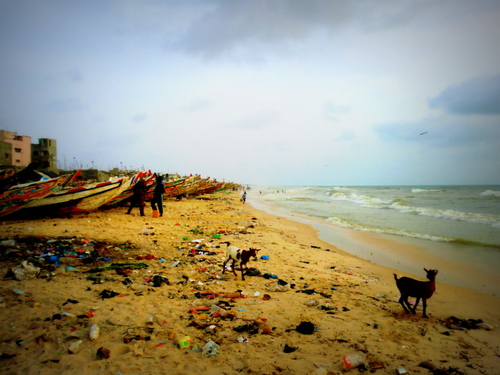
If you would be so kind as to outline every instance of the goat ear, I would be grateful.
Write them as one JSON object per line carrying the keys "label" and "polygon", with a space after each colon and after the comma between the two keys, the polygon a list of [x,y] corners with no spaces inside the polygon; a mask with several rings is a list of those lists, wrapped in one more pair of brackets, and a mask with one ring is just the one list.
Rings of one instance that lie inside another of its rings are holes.
{"label": "goat ear", "polygon": [[439,274],[438,273],[438,270],[435,270],[435,275]]}
{"label": "goat ear", "polygon": [[430,272],[425,268],[423,268],[425,272]]}

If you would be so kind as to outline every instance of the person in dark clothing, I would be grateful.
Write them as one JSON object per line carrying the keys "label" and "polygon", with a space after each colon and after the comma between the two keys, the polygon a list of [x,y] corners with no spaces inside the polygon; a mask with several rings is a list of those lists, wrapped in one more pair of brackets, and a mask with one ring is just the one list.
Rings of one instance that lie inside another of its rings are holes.
{"label": "person in dark clothing", "polygon": [[126,214],[130,214],[134,207],[139,207],[140,212],[140,216],[145,216],[144,211],[147,192],[147,187],[145,182],[142,178],[134,184],[133,189],[133,195],[131,199],[130,205]]}
{"label": "person in dark clothing", "polygon": [[156,180],[156,184],[153,195],[153,198],[151,202],[152,209],[155,210],[158,208],[160,216],[163,216],[163,196],[165,192],[165,189],[162,176],[158,175],[157,174]]}

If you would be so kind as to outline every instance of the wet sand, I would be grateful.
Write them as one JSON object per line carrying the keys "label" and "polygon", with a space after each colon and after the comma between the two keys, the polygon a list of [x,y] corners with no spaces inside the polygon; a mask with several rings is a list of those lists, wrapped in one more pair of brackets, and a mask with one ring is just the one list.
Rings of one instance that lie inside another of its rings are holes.
{"label": "wet sand", "polygon": [[349,253],[383,266],[405,272],[415,276],[425,276],[423,268],[431,268],[440,270],[439,280],[444,283],[465,287],[485,293],[500,296],[500,273],[498,273],[498,264],[491,264],[477,258],[477,254],[466,249],[455,249],[451,251],[449,244],[390,235],[373,233],[343,228],[330,223],[302,215],[285,213],[277,207],[259,200],[257,196],[253,196],[251,202],[254,207],[270,213],[313,226],[318,232],[318,236],[323,240]]}

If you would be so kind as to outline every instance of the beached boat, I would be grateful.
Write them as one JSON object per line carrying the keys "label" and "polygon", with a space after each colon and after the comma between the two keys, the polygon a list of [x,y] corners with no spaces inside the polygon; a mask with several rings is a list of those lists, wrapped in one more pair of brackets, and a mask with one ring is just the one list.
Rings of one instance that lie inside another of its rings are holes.
{"label": "beached boat", "polygon": [[155,177],[153,174],[149,174],[144,172],[139,172],[131,178],[125,183],[126,185],[123,190],[121,190],[109,200],[102,205],[109,207],[114,206],[132,197],[133,193],[133,187],[140,178],[144,179],[148,190],[151,189],[151,186],[154,186]]}
{"label": "beached boat", "polygon": [[198,190],[192,195],[197,195],[210,194],[217,191],[222,189],[225,185],[227,183],[223,182],[218,182],[215,180],[214,179],[210,185],[204,188]]}
{"label": "beached boat", "polygon": [[164,197],[177,197],[187,195],[189,195],[190,192],[194,192],[197,188],[199,184],[200,180],[200,176],[193,176],[186,179],[183,184],[178,185],[172,189],[169,190],[165,192]]}
{"label": "beached boat", "polygon": [[61,176],[53,179],[39,181],[23,184],[13,186],[0,194],[0,217],[10,215],[22,209],[32,207],[49,195],[61,190],[64,186],[77,176],[77,171],[76,173]]}
{"label": "beached boat", "polygon": [[14,186],[24,183],[28,182],[27,176],[33,172],[40,164],[39,162],[32,162],[25,168],[17,172],[12,173],[13,169],[7,170],[0,180],[0,192],[4,192]]}
{"label": "beached boat", "polygon": [[102,182],[64,189],[47,196],[32,205],[31,208],[45,211],[53,213],[74,213],[89,212],[97,209],[101,206],[105,204],[116,195],[120,194],[121,189],[127,188],[129,177],[123,177],[112,181]]}

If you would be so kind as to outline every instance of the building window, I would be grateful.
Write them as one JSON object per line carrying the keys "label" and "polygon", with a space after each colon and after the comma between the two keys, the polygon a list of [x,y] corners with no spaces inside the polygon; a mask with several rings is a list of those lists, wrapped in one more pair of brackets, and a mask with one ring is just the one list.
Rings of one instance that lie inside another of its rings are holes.
{"label": "building window", "polygon": [[20,163],[21,161],[18,159],[16,159],[16,163]]}
{"label": "building window", "polygon": [[8,153],[5,154],[5,159],[9,159],[10,158],[10,154]]}
{"label": "building window", "polygon": [[14,148],[15,152],[21,153],[22,149],[21,151],[21,148],[15,148],[15,150]]}
{"label": "building window", "polygon": [[36,156],[40,155],[39,154],[38,151],[33,151],[33,155]]}

